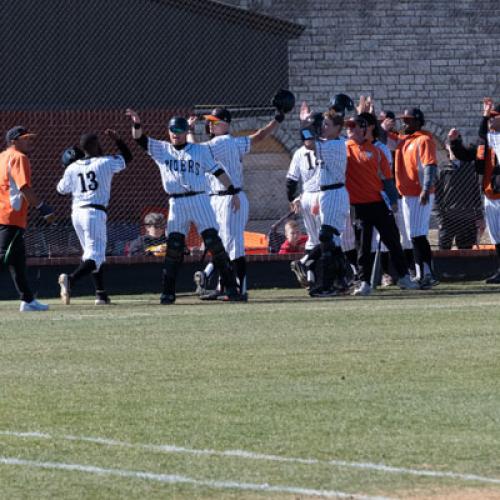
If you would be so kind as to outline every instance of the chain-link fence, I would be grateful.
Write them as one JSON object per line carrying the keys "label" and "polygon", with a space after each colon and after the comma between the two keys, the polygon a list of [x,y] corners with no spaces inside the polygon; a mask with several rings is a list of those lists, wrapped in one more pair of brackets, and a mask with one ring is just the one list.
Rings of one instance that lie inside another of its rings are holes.
{"label": "chain-link fence", "polygon": [[[151,137],[164,138],[169,117],[222,105],[231,107],[234,117],[233,129],[236,134],[247,133],[265,124],[273,114],[268,104],[278,88],[290,88],[293,59],[309,41],[297,42],[305,34],[303,25],[210,0],[55,0],[41,3],[34,0],[1,2],[6,29],[0,32],[3,66],[0,100],[0,129],[4,130],[21,123],[38,134],[36,149],[32,156],[33,184],[40,197],[55,208],[58,220],[54,226],[47,226],[32,212],[26,238],[28,255],[45,257],[79,255],[81,251],[70,221],[70,200],[56,194],[55,187],[62,174],[60,155],[65,148],[76,143],[83,132],[98,132],[106,151],[115,151],[114,146],[102,133],[107,128],[116,129],[131,146],[134,158],[125,171],[115,177],[108,215],[108,254],[123,255],[128,242],[142,233],[144,216],[151,212],[166,212],[167,198],[161,187],[159,172],[152,161],[130,140],[130,124],[124,113],[127,106],[136,109],[142,118],[145,130]],[[299,145],[295,139],[297,124],[289,125],[285,122],[279,133],[258,146],[245,159],[245,188],[251,201],[249,231],[264,233],[288,210],[284,180],[293,149]],[[476,192],[466,195],[472,202],[459,210],[472,210],[475,223],[479,220]],[[308,61],[313,75],[326,63],[323,59]],[[446,221],[453,202],[445,195],[440,198],[451,206],[442,210]],[[470,216],[460,212],[452,222],[457,225]],[[199,241],[193,232],[187,243],[195,247]],[[296,111],[290,120],[299,122]]]}

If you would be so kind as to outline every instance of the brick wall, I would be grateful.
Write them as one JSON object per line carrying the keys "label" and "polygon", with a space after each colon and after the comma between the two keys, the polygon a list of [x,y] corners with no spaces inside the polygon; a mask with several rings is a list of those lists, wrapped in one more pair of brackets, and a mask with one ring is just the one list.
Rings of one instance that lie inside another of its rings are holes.
{"label": "brick wall", "polygon": [[496,41],[500,32],[500,4],[494,0],[425,1],[352,0],[348,2],[324,0],[226,0],[226,2],[251,10],[255,10],[303,24],[306,28],[303,35],[289,44],[291,90],[295,91],[299,100],[307,99],[317,110],[327,105],[329,96],[339,92],[346,92],[352,96],[371,94],[375,98],[377,106],[398,112],[406,106],[420,106],[426,115],[428,126],[442,141],[450,127],[457,126],[470,141],[475,138],[482,97],[489,94],[500,101],[500,58]]}

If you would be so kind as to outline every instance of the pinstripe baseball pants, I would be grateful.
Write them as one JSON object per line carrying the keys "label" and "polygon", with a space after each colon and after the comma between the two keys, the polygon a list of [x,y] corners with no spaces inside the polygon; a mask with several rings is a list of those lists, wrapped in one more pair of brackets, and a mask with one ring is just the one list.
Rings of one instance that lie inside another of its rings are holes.
{"label": "pinstripe baseball pants", "polygon": [[319,233],[321,224],[319,215],[312,214],[312,207],[317,203],[319,196],[319,192],[303,192],[300,199],[301,205],[301,213],[308,238],[305,247],[306,250],[310,250],[319,244]]}
{"label": "pinstripe baseball pants", "polygon": [[403,196],[402,201],[403,215],[407,236],[409,239],[428,235],[431,211],[434,203],[434,194],[430,194],[428,203],[424,205],[421,204],[418,196]]}
{"label": "pinstripe baseball pants", "polygon": [[173,196],[169,200],[169,212],[167,224],[167,234],[175,232],[187,235],[191,223],[194,223],[197,229],[200,234],[207,229],[213,228],[218,231],[219,228],[214,211],[210,203],[208,194],[204,193],[200,193],[192,196],[174,198]]}
{"label": "pinstripe baseball pants", "polygon": [[225,249],[231,261],[245,256],[244,232],[249,216],[249,205],[247,196],[242,190],[238,194],[240,201],[240,206],[239,210],[235,212],[231,207],[232,195],[210,195],[210,203],[215,213],[216,219],[219,226],[219,235],[223,243]]}
{"label": "pinstripe baseball pants", "polygon": [[91,208],[74,208],[72,214],[72,222],[81,246],[83,250],[82,261],[91,260],[95,261],[97,271],[100,267],[105,261],[107,238],[107,230],[106,226],[107,220],[107,214],[102,210]]}
{"label": "pinstripe baseball pants", "polygon": [[484,205],[485,219],[488,232],[491,240],[495,245],[500,243],[500,199],[490,199],[486,197],[484,199]]}

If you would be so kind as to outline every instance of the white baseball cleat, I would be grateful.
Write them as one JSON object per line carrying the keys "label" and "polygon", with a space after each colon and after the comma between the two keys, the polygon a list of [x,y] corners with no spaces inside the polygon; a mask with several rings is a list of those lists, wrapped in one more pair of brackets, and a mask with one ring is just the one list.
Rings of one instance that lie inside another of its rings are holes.
{"label": "white baseball cleat", "polygon": [[60,286],[60,296],[63,304],[65,305],[69,305],[70,303],[70,291],[69,278],[67,274],[61,274],[58,279],[58,282]]}
{"label": "white baseball cleat", "polygon": [[49,309],[49,305],[43,304],[39,302],[35,299],[34,299],[30,302],[21,301],[20,308],[20,312],[46,311]]}
{"label": "white baseball cleat", "polygon": [[355,289],[352,293],[353,296],[367,296],[371,294],[372,293],[372,289],[369,283],[365,281],[362,281],[359,286],[355,288]]}
{"label": "white baseball cleat", "polygon": [[199,295],[206,293],[207,278],[204,272],[205,271],[198,271],[194,273],[193,280],[196,285],[196,289],[195,293]]}

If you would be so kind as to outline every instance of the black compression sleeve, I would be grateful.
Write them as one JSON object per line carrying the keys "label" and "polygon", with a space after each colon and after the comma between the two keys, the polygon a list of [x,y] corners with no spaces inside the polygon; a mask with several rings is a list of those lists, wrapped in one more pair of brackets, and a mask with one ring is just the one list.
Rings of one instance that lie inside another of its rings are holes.
{"label": "black compression sleeve", "polygon": [[115,142],[126,163],[130,162],[132,159],[132,154],[129,148],[125,142],[121,139],[117,139]]}
{"label": "black compression sleeve", "polygon": [[139,139],[135,139],[136,143],[145,150],[147,151],[148,149],[148,136],[147,136],[143,134]]}
{"label": "black compression sleeve", "polygon": [[486,139],[487,134],[488,130],[488,122],[489,118],[487,117],[483,117],[480,125],[478,133],[480,138],[485,139]]}
{"label": "black compression sleeve", "polygon": [[212,174],[216,177],[220,177],[219,176],[225,173],[224,169],[220,168],[217,170]]}
{"label": "black compression sleeve", "polygon": [[292,179],[287,179],[286,182],[286,187],[288,200],[291,202],[295,199],[297,191],[298,183],[299,182]]}

